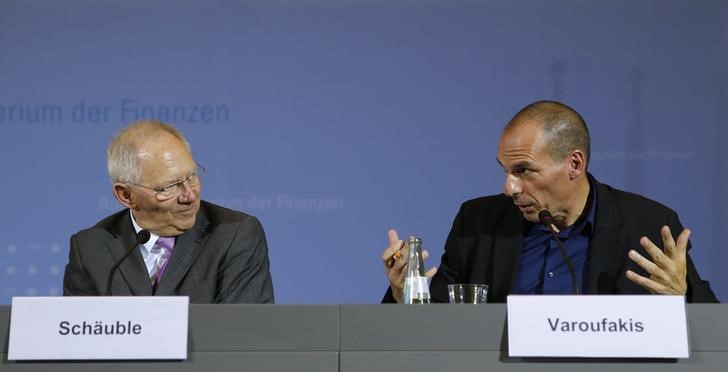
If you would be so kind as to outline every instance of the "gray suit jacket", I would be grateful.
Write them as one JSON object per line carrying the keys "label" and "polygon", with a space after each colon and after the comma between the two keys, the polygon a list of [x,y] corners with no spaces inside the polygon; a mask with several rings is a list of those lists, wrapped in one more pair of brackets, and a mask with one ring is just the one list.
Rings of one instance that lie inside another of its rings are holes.
{"label": "gray suit jacket", "polygon": [[[268,248],[263,228],[255,217],[202,201],[194,227],[177,238],[174,251],[166,270],[154,293],[140,250],[136,249],[120,266],[112,282],[112,295],[122,296],[179,295],[189,296],[191,303],[273,303],[274,299],[271,276],[269,270]],[[71,237],[69,258],[64,277],[64,296],[104,295],[109,270],[134,243],[136,235],[128,211],[124,210],[105,218],[93,227],[81,231]]]}

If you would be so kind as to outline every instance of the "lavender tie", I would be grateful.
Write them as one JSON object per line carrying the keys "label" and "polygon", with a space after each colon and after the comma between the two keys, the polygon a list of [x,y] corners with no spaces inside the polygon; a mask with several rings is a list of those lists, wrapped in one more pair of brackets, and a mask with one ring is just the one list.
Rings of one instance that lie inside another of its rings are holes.
{"label": "lavender tie", "polygon": [[150,279],[153,285],[155,285],[159,283],[168,263],[173,252],[173,249],[176,239],[175,237],[160,237],[156,242],[155,246],[162,250],[161,254],[156,258],[154,265],[150,274]]}

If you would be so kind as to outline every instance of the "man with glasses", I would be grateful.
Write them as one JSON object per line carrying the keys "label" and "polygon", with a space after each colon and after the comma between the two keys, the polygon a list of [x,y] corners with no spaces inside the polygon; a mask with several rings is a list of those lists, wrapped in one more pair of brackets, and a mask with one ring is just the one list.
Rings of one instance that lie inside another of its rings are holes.
{"label": "man with glasses", "polygon": [[[111,142],[108,149],[108,168],[114,196],[126,209],[106,218],[90,228],[81,231],[71,237],[69,258],[64,277],[64,295],[104,295],[111,268],[120,261],[130,247],[134,250],[121,264],[111,283],[111,295],[188,295],[191,303],[272,303],[274,299],[269,264],[267,243],[262,226],[255,217],[218,206],[200,199],[201,185],[200,177],[204,170],[192,157],[189,144],[179,131],[167,124],[146,120],[135,123],[121,131]],[[135,247],[135,238],[142,229],[150,232],[150,240]]]}

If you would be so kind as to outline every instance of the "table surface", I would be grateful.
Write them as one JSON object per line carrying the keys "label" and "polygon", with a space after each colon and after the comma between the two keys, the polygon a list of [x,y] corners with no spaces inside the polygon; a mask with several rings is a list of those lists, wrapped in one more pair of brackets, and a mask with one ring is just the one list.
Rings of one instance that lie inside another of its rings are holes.
{"label": "table surface", "polygon": [[639,371],[726,371],[728,363],[728,304],[692,304],[687,306],[688,322],[691,354],[689,359],[668,360],[508,358],[506,305],[502,304],[488,304],[475,306],[440,304],[418,306],[377,304],[373,305],[190,305],[189,342],[189,355],[186,361],[71,361],[15,362],[7,360],[8,323],[11,310],[9,306],[0,306],[0,342],[2,346],[0,371],[127,371],[133,369],[157,371],[238,371],[242,369],[254,371],[294,370],[299,371],[361,371],[384,370],[411,371],[473,370],[504,371],[612,371],[619,367],[620,372]]}

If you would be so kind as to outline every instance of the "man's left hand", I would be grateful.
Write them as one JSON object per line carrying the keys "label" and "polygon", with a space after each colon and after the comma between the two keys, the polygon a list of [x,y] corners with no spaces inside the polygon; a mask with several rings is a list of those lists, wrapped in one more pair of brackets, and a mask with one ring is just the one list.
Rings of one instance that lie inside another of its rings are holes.
{"label": "man's left hand", "polygon": [[630,270],[626,271],[626,277],[654,294],[662,294],[685,295],[687,291],[686,268],[686,258],[687,246],[690,233],[688,229],[683,230],[675,241],[668,226],[663,226],[661,232],[664,248],[664,252],[646,237],[640,238],[640,243],[651,256],[652,262],[634,250],[630,250],[628,257],[649,273],[649,277],[642,276]]}

